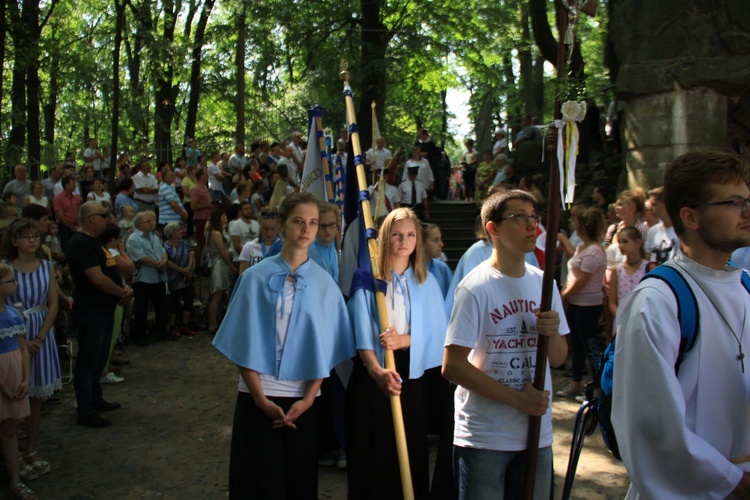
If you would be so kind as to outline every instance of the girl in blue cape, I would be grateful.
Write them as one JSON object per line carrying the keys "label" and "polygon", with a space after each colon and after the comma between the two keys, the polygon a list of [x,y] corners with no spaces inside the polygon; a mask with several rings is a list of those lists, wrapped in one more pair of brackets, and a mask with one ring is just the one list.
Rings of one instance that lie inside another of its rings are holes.
{"label": "girl in blue cape", "polygon": [[437,279],[444,297],[446,296],[452,279],[452,273],[447,264],[440,260],[442,253],[443,246],[441,230],[438,225],[432,223],[430,224],[423,224],[422,229],[425,257],[425,264],[429,272]]}
{"label": "girl in blue cape", "polygon": [[[348,304],[349,314],[354,329],[358,353],[347,389],[346,416],[347,471],[349,499],[401,498],[402,491],[389,397],[390,393],[401,397],[413,486],[416,499],[429,497],[429,461],[427,434],[425,372],[441,365],[443,344],[447,327],[447,319],[442,306],[443,296],[437,280],[426,271],[420,221],[411,209],[401,208],[391,212],[381,226],[378,244],[378,264],[387,282],[386,303],[389,325],[380,325],[373,293],[361,288],[352,293]],[[384,368],[384,349],[395,351],[396,371]]]}
{"label": "girl in blue cape", "polygon": [[281,253],[263,260],[243,273],[238,280],[225,317],[213,342],[216,348],[238,366],[240,375],[230,454],[230,498],[264,498],[317,499],[317,453],[318,407],[315,401],[322,381],[336,365],[354,355],[354,342],[341,293],[332,278],[308,257],[308,249],[314,240],[318,229],[319,204],[310,193],[292,193],[284,200],[279,210],[281,231],[284,237]]}

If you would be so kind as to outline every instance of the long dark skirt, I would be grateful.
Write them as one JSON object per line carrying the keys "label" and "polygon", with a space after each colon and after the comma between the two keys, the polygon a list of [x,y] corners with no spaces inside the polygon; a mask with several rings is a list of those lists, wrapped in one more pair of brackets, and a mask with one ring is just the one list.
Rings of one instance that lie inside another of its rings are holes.
{"label": "long dark skirt", "polygon": [[[255,405],[250,394],[238,392],[234,418],[230,457],[230,472],[229,476],[230,498],[235,499],[257,498],[262,499],[317,499],[318,481],[317,448],[318,406],[317,400],[296,422],[297,430],[290,428],[272,429],[272,420]],[[286,412],[298,398],[268,397]]]}
{"label": "long dark skirt", "polygon": [[[391,409],[390,398],[383,393],[369,374],[359,358],[355,358],[355,363],[347,390],[346,411],[346,433],[348,496],[350,500],[371,499],[402,499],[402,489]],[[425,416],[423,379],[408,379],[409,367],[409,351],[395,351],[397,372],[403,377],[401,400],[412,480],[415,499],[429,499],[429,473],[428,428]]]}

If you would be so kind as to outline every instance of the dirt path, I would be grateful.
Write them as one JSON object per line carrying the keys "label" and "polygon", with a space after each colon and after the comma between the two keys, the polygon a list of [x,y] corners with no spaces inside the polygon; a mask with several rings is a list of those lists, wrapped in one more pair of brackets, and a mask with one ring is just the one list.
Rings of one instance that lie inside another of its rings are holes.
{"label": "dirt path", "polygon": [[[92,429],[75,425],[75,400],[71,383],[66,385],[60,394],[62,405],[45,407],[50,411],[43,418],[38,454],[52,464],[53,472],[28,483],[41,499],[130,498],[218,499],[227,497],[229,447],[237,380],[235,368],[211,347],[209,336],[202,334],[170,343],[157,343],[147,347],[128,346],[125,353],[132,363],[116,373],[126,378],[123,384],[105,387],[105,399],[122,402],[122,408],[106,415],[113,420],[112,428]],[[579,464],[573,497],[586,499],[623,498],[628,481],[622,464],[611,458],[598,434],[588,438]],[[572,401],[554,402],[555,434],[556,499],[560,494],[567,464],[573,421],[578,405]],[[345,472],[329,467],[320,467],[319,498],[346,499]],[[567,382],[558,372],[554,372],[556,390]]]}

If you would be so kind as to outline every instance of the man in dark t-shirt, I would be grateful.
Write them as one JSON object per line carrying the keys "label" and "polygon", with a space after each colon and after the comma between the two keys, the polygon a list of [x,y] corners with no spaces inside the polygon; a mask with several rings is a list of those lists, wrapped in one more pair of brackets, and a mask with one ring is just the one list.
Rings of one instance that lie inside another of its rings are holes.
{"label": "man in dark t-shirt", "polygon": [[100,383],[101,373],[107,361],[113,328],[115,308],[118,303],[125,304],[132,299],[132,291],[123,281],[117,269],[115,260],[98,239],[106,225],[106,210],[99,202],[91,201],[83,204],[79,211],[80,228],[74,233],[65,252],[75,286],[73,316],[78,332],[78,354],[74,370],[74,386],[77,403],[78,424],[93,427],[109,427],[112,421],[101,416],[98,412],[115,410],[121,407],[119,403],[104,401]]}

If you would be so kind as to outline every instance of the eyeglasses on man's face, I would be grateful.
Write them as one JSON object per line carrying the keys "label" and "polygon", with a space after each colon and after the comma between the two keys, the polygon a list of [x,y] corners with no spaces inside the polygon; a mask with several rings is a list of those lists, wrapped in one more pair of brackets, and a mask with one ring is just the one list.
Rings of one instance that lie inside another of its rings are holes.
{"label": "eyeglasses on man's face", "polygon": [[514,220],[517,225],[522,226],[526,226],[530,225],[537,226],[541,223],[541,217],[537,215],[515,214],[501,218],[501,221],[510,220],[510,219]]}
{"label": "eyeglasses on man's face", "polygon": [[713,202],[706,203],[694,206],[693,208],[698,209],[711,206],[729,206],[736,212],[744,214],[747,210],[750,205],[750,198],[735,198],[735,199],[723,201]]}

